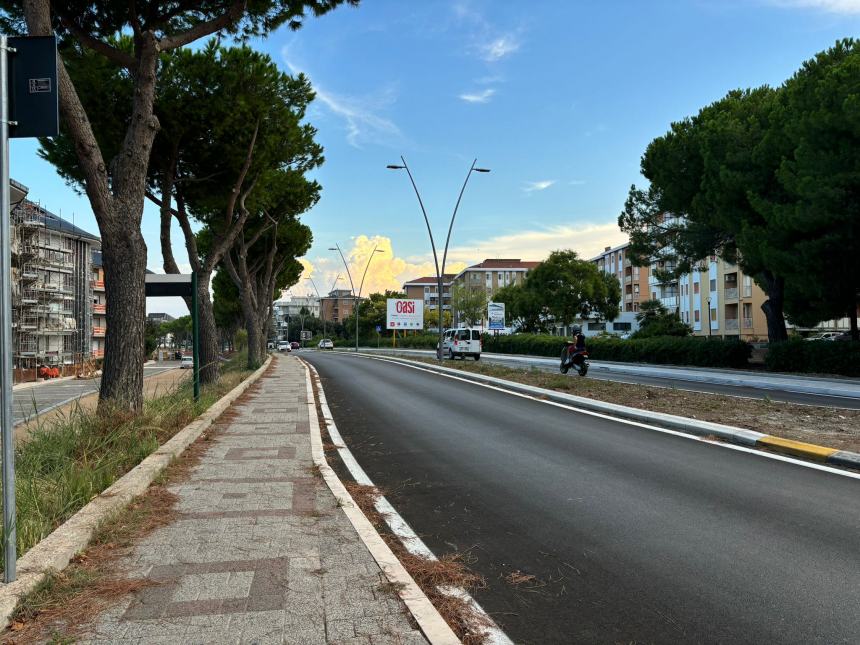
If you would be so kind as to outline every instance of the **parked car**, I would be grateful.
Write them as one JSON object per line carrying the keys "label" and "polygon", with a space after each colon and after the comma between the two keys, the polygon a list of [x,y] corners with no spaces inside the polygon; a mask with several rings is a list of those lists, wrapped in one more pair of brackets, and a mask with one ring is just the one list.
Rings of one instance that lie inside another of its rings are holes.
{"label": "parked car", "polygon": [[322,350],[328,349],[333,351],[334,347],[332,340],[327,338],[325,338],[318,342],[318,348]]}
{"label": "parked car", "polygon": [[291,346],[289,342],[287,341],[280,341],[279,340],[277,349],[280,351],[290,352],[291,350]]}
{"label": "parked car", "polygon": [[290,343],[291,349],[295,350],[300,349],[300,343],[296,341],[293,341]]}
{"label": "parked car", "polygon": [[183,356],[181,360],[180,367],[182,369],[193,369],[194,363],[193,356]]}
{"label": "parked car", "polygon": [[462,327],[448,330],[444,333],[441,351],[437,343],[437,358],[443,354],[451,359],[457,357],[464,358],[468,355],[478,362],[480,358],[482,347],[482,343],[480,330]]}

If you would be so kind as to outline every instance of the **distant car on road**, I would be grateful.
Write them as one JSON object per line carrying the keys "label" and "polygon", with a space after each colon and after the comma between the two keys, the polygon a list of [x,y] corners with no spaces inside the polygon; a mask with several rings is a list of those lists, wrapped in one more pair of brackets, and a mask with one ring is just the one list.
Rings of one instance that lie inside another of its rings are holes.
{"label": "distant car on road", "polygon": [[291,349],[295,350],[300,349],[300,343],[296,341],[292,341],[290,344]]}
{"label": "distant car on road", "polygon": [[333,350],[334,346],[331,339],[326,338],[321,340],[318,344],[318,348],[322,350],[328,349]]}
{"label": "distant car on road", "polygon": [[445,332],[443,338],[441,351],[437,344],[437,358],[443,354],[451,359],[458,357],[463,358],[470,356],[477,362],[480,358],[482,347],[481,334],[478,329],[465,328],[459,328],[451,329]]}
{"label": "distant car on road", "polygon": [[826,332],[805,338],[806,341],[823,340],[830,341],[837,340],[841,334],[840,332]]}
{"label": "distant car on road", "polygon": [[283,351],[290,352],[291,350],[291,346],[289,342],[287,341],[280,341],[277,346],[278,351]]}
{"label": "distant car on road", "polygon": [[180,367],[182,369],[192,369],[194,365],[193,356],[183,356],[181,360]]}

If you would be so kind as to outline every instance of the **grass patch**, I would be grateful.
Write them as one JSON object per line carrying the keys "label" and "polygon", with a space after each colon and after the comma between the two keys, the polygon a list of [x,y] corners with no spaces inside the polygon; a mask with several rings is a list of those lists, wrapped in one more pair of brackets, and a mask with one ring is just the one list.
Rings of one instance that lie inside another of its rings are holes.
{"label": "grass patch", "polygon": [[16,445],[17,546],[19,557],[44,538],[95,497],[134,467],[182,428],[206,410],[251,373],[245,368],[245,355],[236,355],[222,366],[222,376],[217,383],[202,387],[199,401],[193,401],[191,382],[184,382],[161,396],[146,401],[140,414],[109,408],[91,412],[78,408],[67,416],[54,419],[31,430],[27,440]]}

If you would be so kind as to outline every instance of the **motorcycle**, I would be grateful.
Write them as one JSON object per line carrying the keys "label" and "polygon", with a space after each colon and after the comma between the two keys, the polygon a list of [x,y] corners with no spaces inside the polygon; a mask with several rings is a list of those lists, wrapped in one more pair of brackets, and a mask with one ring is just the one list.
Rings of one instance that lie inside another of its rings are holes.
{"label": "motorcycle", "polygon": [[586,376],[589,366],[588,353],[585,349],[577,350],[575,343],[568,341],[561,354],[560,372],[565,375],[571,367],[577,370],[579,376]]}

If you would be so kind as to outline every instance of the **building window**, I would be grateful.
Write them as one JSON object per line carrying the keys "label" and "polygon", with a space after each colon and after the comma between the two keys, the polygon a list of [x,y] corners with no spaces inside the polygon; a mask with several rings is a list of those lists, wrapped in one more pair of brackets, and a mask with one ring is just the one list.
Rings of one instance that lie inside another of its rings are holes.
{"label": "building window", "polygon": [[606,323],[600,322],[589,322],[586,328],[590,331],[606,331]]}
{"label": "building window", "polygon": [[504,272],[498,272],[498,282],[500,286],[503,286],[504,284]]}
{"label": "building window", "polygon": [[710,312],[710,320],[712,321],[716,321],[717,319],[717,309],[711,307]]}
{"label": "building window", "polygon": [[697,282],[695,282],[693,286],[694,286],[694,294],[699,294],[700,292],[700,284]]}
{"label": "building window", "polygon": [[632,323],[628,322],[616,322],[612,324],[614,331],[630,331],[632,328]]}
{"label": "building window", "polygon": [[712,278],[709,283],[711,293],[716,291],[716,279]]}
{"label": "building window", "polygon": [[697,308],[695,311],[694,309],[694,321],[696,322],[700,322],[700,312]]}
{"label": "building window", "polygon": [[651,300],[656,300],[657,298],[657,293],[652,291],[651,296]]}

